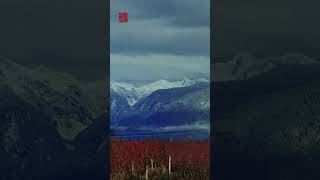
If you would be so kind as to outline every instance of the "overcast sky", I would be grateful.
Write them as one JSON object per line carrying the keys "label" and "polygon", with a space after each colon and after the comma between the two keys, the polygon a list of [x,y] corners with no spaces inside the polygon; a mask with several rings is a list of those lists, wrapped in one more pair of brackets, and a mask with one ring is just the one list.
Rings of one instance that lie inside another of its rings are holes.
{"label": "overcast sky", "polygon": [[[109,42],[108,38],[108,0],[0,0],[0,55],[9,57],[20,63],[36,65],[44,65],[57,70],[69,72],[82,79],[90,80],[103,79],[107,73],[108,65],[107,52]],[[212,54],[213,58],[231,56],[235,53],[241,51],[249,51],[260,56],[272,56],[290,52],[302,53],[309,56],[320,56],[320,25],[319,21],[320,13],[319,9],[320,5],[320,0],[211,0],[212,24]],[[181,0],[178,6],[179,1],[173,0],[110,0],[115,9],[109,14],[115,16],[117,9],[129,11],[129,25],[124,25],[122,30],[114,31],[113,41],[112,54],[119,56],[130,56],[142,54],[147,56],[145,52],[153,53],[155,58],[163,54],[167,56],[177,55],[184,56],[206,56],[207,38],[205,32],[208,26],[207,19],[209,8],[209,0]],[[139,44],[123,46],[123,41],[129,34],[120,35],[121,31],[125,31],[126,27],[136,27],[135,36],[129,36],[133,39],[143,36],[143,41]],[[193,39],[192,44],[186,36]],[[161,33],[157,32],[156,28],[161,29]],[[182,28],[184,33],[178,33]]]}
{"label": "overcast sky", "polygon": [[[123,79],[142,80],[156,80],[162,78],[172,79],[173,78],[180,78],[196,73],[209,74],[210,54],[210,0],[204,0],[199,1],[189,0],[165,0],[159,1],[139,0],[133,1],[111,1],[111,45],[111,78],[115,80]],[[117,14],[122,11],[129,12],[129,22],[126,24],[119,24]]]}

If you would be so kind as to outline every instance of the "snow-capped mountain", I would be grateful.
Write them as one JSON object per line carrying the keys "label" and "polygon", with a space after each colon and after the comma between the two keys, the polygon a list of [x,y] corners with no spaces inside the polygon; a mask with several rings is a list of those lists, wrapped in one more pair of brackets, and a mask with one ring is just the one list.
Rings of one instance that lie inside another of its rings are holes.
{"label": "snow-capped mountain", "polygon": [[118,94],[122,96],[127,100],[129,105],[131,106],[135,104],[138,100],[142,98],[142,95],[137,91],[137,87],[136,87],[132,85],[127,83],[121,82],[110,81],[110,89]]}
{"label": "snow-capped mountain", "polygon": [[138,112],[142,112],[147,113],[145,112],[166,111],[209,111],[210,98],[209,97],[209,84],[205,83],[198,83],[193,85],[185,87],[172,88],[168,89],[161,89],[154,92],[145,98],[136,103],[133,107],[134,111]]}
{"label": "snow-capped mountain", "polygon": [[203,78],[195,79],[195,80],[187,78],[184,78],[184,79],[176,81],[160,80],[147,84],[138,87],[128,83],[112,81],[110,83],[111,90],[113,90],[127,99],[129,105],[132,106],[138,102],[140,100],[146,97],[151,94],[151,93],[161,89],[168,89],[182,87],[186,87],[202,82],[209,82],[207,79]]}
{"label": "snow-capped mountain", "polygon": [[111,124],[113,126],[115,124],[118,119],[120,119],[123,114],[131,110],[131,107],[130,107],[126,98],[116,92],[112,90],[110,92],[110,102],[111,114],[110,112]]}
{"label": "snow-capped mountain", "polygon": [[196,82],[197,81],[186,78],[184,78],[184,79],[177,81],[159,80],[155,82],[142,86],[137,88],[139,93],[141,93],[143,97],[145,97],[149,95],[153,92],[157,90],[164,89],[168,89],[180,87],[187,87],[192,85],[196,83]]}
{"label": "snow-capped mountain", "polygon": [[[210,111],[210,88],[209,83],[198,83],[185,87],[178,87],[166,89],[158,89],[139,101],[131,107],[131,111],[122,111],[122,115],[119,114],[119,106],[113,110],[111,110],[111,117],[115,117],[119,119],[113,119],[111,129],[116,133],[127,131],[133,133],[137,133],[153,131],[162,131],[169,134],[184,131],[190,131],[192,135],[191,139],[205,139],[209,137]],[[186,138],[187,133],[180,137],[182,139]],[[113,99],[118,98],[120,103],[120,98],[115,95]],[[161,138],[166,138],[162,136]]]}
{"label": "snow-capped mountain", "polygon": [[[175,81],[159,80],[139,87],[126,83],[111,82],[110,98],[111,114],[111,128],[113,133],[124,133],[128,132],[135,133],[147,132],[155,130],[170,134],[171,133],[177,133],[186,131],[190,131],[190,134],[184,134],[179,138],[183,139],[187,137],[191,139],[207,139],[209,136],[209,129],[210,97],[210,87],[209,80],[205,78],[190,79],[184,78],[185,79]],[[138,97],[134,104],[129,105],[130,99],[133,97]],[[165,138],[162,134],[160,138]]]}

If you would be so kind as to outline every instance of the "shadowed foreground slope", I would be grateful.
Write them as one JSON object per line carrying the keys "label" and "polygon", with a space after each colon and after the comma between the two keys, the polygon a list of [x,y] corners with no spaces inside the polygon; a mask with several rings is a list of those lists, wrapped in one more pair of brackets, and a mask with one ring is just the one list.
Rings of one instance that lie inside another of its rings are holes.
{"label": "shadowed foreground slope", "polygon": [[319,119],[320,105],[320,66],[317,64],[293,64],[289,65],[281,65],[269,71],[245,80],[237,81],[215,82],[212,89],[213,98],[214,126],[215,137],[214,142],[214,149],[215,153],[213,166],[216,179],[256,179],[270,179],[274,180],[281,179],[294,179],[298,180],[319,179],[320,175],[318,168],[320,165],[320,123]]}

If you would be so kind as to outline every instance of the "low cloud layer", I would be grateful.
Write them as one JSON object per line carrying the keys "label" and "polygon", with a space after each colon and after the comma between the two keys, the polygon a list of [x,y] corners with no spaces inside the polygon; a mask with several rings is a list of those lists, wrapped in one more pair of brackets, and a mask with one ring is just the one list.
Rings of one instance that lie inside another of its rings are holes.
{"label": "low cloud layer", "polygon": [[154,53],[184,55],[197,56],[201,55],[208,56],[210,55],[210,44],[209,35],[210,31],[208,27],[201,27],[203,26],[195,27],[182,27],[170,25],[165,19],[145,19],[141,20],[129,20],[129,24],[120,24],[117,22],[112,22],[111,27],[111,53],[126,54],[130,55],[141,54],[147,54]]}
{"label": "low cloud layer", "polygon": [[111,54],[111,79],[116,80],[130,79],[133,80],[154,80],[163,79],[182,78],[186,76],[190,76],[202,74],[203,75],[209,77],[210,68],[209,63],[210,59],[206,56],[180,56],[168,54],[142,54],[133,56],[129,55]]}

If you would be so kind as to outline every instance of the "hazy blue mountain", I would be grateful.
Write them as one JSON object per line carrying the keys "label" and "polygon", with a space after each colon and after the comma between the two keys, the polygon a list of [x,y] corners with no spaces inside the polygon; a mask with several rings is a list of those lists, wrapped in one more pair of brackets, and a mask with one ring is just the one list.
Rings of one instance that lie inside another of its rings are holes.
{"label": "hazy blue mountain", "polygon": [[110,125],[113,126],[117,125],[118,122],[117,122],[121,117],[122,116],[126,113],[132,110],[126,98],[116,92],[112,90],[110,90],[110,108],[112,113],[110,115]]}

